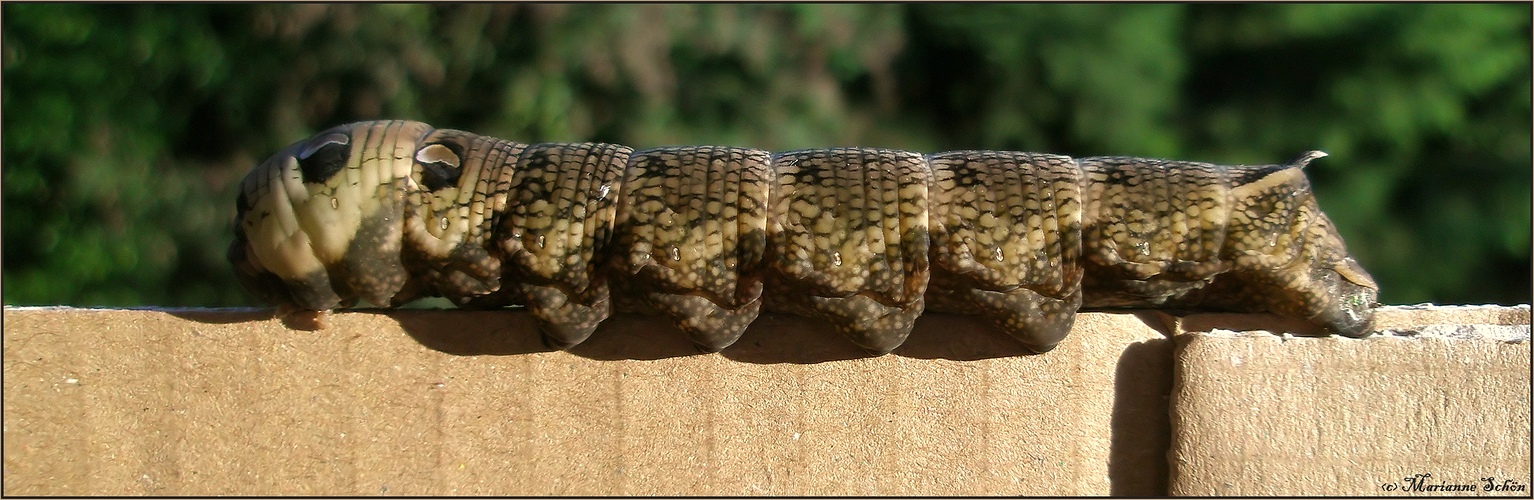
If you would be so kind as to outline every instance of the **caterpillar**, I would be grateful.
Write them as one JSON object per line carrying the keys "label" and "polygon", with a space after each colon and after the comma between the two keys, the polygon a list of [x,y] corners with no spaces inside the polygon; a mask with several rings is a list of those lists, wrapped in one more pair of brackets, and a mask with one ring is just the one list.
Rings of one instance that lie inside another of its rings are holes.
{"label": "caterpillar", "polygon": [[695,146],[645,149],[602,143],[525,144],[409,121],[371,121],[338,126],[295,143],[255,167],[241,182],[230,261],[241,284],[260,299],[293,310],[324,311],[365,302],[391,308],[421,297],[441,296],[467,309],[524,305],[536,318],[547,344],[561,350],[579,344],[613,311],[664,315],[704,351],[718,351],[734,343],[763,310],[823,319],[870,353],[885,354],[902,344],[923,311],[980,315],[1036,352],[1049,351],[1064,338],[1081,309],[1159,309],[1264,312],[1299,318],[1340,336],[1368,336],[1379,286],[1349,253],[1332,223],[1319,209],[1302,168],[1326,153],[1311,151],[1286,164],[1241,166],[1127,157],[1087,157],[1008,151],[953,151],[927,155],[889,149],[831,148],[774,153],[741,147]]}

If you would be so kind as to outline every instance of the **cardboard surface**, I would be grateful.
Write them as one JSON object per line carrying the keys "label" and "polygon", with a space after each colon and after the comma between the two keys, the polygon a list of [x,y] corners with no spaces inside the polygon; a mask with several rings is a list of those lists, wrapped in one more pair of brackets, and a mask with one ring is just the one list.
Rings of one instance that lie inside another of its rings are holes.
{"label": "cardboard surface", "polygon": [[421,495],[841,495],[1029,495],[1158,494],[1166,490],[1172,341],[1133,314],[1083,314],[1071,336],[1049,355],[1027,355],[1007,336],[981,328],[973,317],[924,316],[909,342],[891,355],[871,358],[818,321],[765,316],[734,346],[719,354],[697,354],[683,336],[659,318],[619,316],[572,352],[550,352],[540,344],[532,318],[521,312],[415,311],[337,313],[324,331],[291,331],[262,311],[184,311],[6,308],[4,315],[4,493],[8,495],[355,495],[388,494]]}
{"label": "cardboard surface", "polygon": [[1396,334],[1362,340],[1232,334],[1229,329],[1303,330],[1303,326],[1266,315],[1081,314],[1072,334],[1052,353],[1028,356],[1017,343],[965,316],[925,315],[905,347],[872,359],[821,322],[765,315],[737,345],[717,354],[700,354],[662,318],[614,317],[572,353],[542,347],[532,319],[522,312],[410,311],[338,313],[322,331],[289,330],[268,311],[6,308],[4,312],[4,493],[8,495],[375,495],[842,495],[930,495],[1385,494],[1380,485],[1421,473],[1426,485],[1493,477],[1529,484],[1529,308],[1386,307],[1376,322]]}
{"label": "cardboard surface", "polygon": [[1344,496],[1407,495],[1530,495],[1530,355],[1528,306],[1514,308],[1488,307],[1393,308],[1380,316],[1380,327],[1401,332],[1359,340],[1340,338],[1299,338],[1225,332],[1177,336],[1176,379],[1172,399],[1171,495],[1261,495]]}

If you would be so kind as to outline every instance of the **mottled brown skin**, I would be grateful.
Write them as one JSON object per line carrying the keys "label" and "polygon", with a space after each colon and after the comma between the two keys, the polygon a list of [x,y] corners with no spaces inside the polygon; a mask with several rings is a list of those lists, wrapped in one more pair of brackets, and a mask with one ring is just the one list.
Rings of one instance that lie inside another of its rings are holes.
{"label": "mottled brown skin", "polygon": [[530,311],[536,316],[549,344],[562,350],[584,341],[611,312],[608,284],[599,269],[608,243],[631,148],[612,144],[579,143],[531,145],[522,152],[515,164],[505,212],[501,214],[494,243],[499,246],[510,286],[521,292]]}
{"label": "mottled brown skin", "polygon": [[1357,338],[1367,335],[1379,286],[1346,251],[1340,235],[1319,209],[1302,168],[1325,153],[1309,152],[1284,165],[1232,166],[1121,157],[1084,158],[1079,161],[1087,178],[1082,248],[1086,251],[1084,308],[1158,308],[1273,313],[1306,319],[1336,334]]}
{"label": "mottled brown skin", "polygon": [[417,277],[425,287],[464,307],[489,307],[524,302],[501,289],[503,271],[500,247],[494,245],[495,218],[506,210],[506,197],[515,169],[505,167],[516,163],[526,145],[456,130],[439,129],[431,132],[423,139],[415,155],[416,168],[412,174],[406,194],[407,207],[405,226],[405,264],[410,274]]}
{"label": "mottled brown skin", "polygon": [[1078,309],[1141,308],[1265,312],[1303,318],[1343,336],[1367,336],[1378,287],[1347,251],[1331,222],[1320,212],[1301,169],[1323,153],[1313,151],[1286,165],[1232,166],[1121,157],[1082,158],[1006,151],[956,151],[925,156],[905,151],[847,148],[771,153],[755,149],[703,146],[633,150],[624,146],[594,143],[528,145],[401,120],[339,126],[288,147],[253,170],[243,181],[230,260],[241,282],[259,298],[287,310],[323,311],[364,302],[393,307],[422,296],[443,296],[464,307],[524,305],[537,317],[549,345],[562,349],[579,344],[614,310],[666,315],[704,351],[717,351],[734,343],[763,309],[824,319],[873,354],[898,348],[923,310],[979,315],[1039,353],[1053,348],[1068,333]]}
{"label": "mottled brown skin", "polygon": [[931,223],[934,278],[926,294],[932,311],[979,314],[1038,353],[1050,350],[1069,332],[1082,299],[1080,254],[1081,179],[1079,169],[1071,158],[1059,155],[989,151],[957,151],[928,156],[934,174]]}
{"label": "mottled brown skin", "polygon": [[617,214],[611,263],[612,275],[622,295],[639,295],[645,302],[621,308],[664,313],[702,349],[716,352],[734,343],[759,314],[762,305],[764,256],[767,246],[768,203],[775,187],[770,155],[764,151],[742,148],[704,146],[650,149],[634,153],[630,158]]}
{"label": "mottled brown skin", "polygon": [[917,153],[872,149],[840,148],[786,152],[773,157],[778,192],[768,224],[768,269],[767,302],[769,310],[823,318],[862,347],[874,353],[886,353],[902,344],[925,307],[924,294],[929,279],[928,186],[930,171],[923,157]]}

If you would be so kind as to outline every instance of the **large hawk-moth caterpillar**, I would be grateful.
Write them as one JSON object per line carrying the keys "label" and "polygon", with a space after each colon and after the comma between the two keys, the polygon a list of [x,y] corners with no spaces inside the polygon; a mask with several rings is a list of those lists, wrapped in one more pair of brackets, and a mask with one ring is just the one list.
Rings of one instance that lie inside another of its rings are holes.
{"label": "large hawk-moth caterpillar", "polygon": [[409,121],[372,121],[339,126],[287,147],[251,171],[241,185],[230,259],[241,282],[258,297],[284,307],[320,312],[365,301],[390,308],[424,296],[442,296],[463,307],[525,306],[536,316],[549,345],[565,349],[582,341],[615,310],[667,315],[703,349],[716,351],[731,345],[763,310],[823,318],[869,352],[886,353],[902,343],[923,311],[978,314],[1038,352],[1048,351],[1066,335],[1079,309],[1141,308],[1275,313],[1307,320],[1337,335],[1368,335],[1378,286],[1350,254],[1313,197],[1302,167],[1325,153],[1309,152],[1287,164],[1242,166],[1123,157],[1087,157],[1003,151],[954,151],[928,155],[885,149],[835,148],[773,153],[749,148],[700,146],[641,149],[602,143],[523,144]]}

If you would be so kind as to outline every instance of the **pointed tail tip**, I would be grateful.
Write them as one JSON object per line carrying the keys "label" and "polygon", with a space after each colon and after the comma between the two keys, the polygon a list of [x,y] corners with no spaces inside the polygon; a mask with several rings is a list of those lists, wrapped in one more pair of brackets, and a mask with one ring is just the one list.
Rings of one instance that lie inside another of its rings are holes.
{"label": "pointed tail tip", "polygon": [[1289,164],[1302,168],[1306,167],[1312,161],[1329,156],[1329,154],[1323,151],[1317,150],[1310,150],[1299,155]]}

